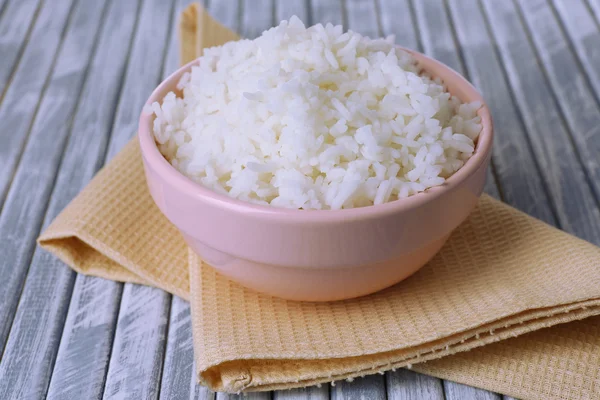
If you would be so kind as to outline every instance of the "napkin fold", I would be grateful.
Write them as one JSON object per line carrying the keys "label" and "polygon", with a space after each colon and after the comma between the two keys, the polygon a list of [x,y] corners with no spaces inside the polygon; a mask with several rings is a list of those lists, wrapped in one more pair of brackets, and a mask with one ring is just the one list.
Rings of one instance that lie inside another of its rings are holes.
{"label": "napkin fold", "polygon": [[[199,380],[214,390],[233,392],[292,388],[406,367],[440,377],[527,399],[591,399],[600,397],[600,249],[484,195],[472,215],[452,235],[448,242],[429,264],[404,282],[372,295],[345,301],[317,303],[287,301],[251,291],[223,277],[188,250],[180,234],[156,208],[146,187],[137,139],[132,140],[65,209],[39,238],[39,244],[79,272],[115,280],[155,286],[191,301],[196,368]],[[181,61],[186,62],[198,56],[203,48],[237,39],[237,35],[215,21],[195,3],[186,9],[180,19]]]}

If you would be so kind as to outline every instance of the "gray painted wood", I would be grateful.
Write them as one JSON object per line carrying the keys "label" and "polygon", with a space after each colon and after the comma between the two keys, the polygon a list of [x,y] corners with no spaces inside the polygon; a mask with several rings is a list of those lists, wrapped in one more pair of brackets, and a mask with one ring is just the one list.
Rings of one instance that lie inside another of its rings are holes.
{"label": "gray painted wood", "polygon": [[[117,103],[122,91],[122,83],[137,17],[138,2],[124,2],[112,0],[108,10],[107,22],[101,36],[97,53],[93,61],[77,115],[73,123],[73,135],[69,144],[53,196],[58,211],[83,188],[103,163]],[[78,275],[73,291],[48,394],[49,399],[81,398],[98,399],[102,397],[109,355],[113,339],[114,321],[119,305],[121,285],[97,278]],[[55,264],[63,264],[55,260]]]}
{"label": "gray painted wood", "polygon": [[493,158],[503,195],[503,200],[521,210],[551,224],[556,223],[545,185],[540,175],[540,170],[534,155],[507,79],[500,59],[494,48],[493,40],[488,33],[485,19],[477,0],[449,0],[450,14],[456,31],[457,39],[464,57],[465,66],[471,81],[483,94],[494,119],[502,122],[495,124],[495,142],[493,150]]}
{"label": "gray painted wood", "polygon": [[597,67],[600,63],[600,52],[598,49],[598,43],[600,43],[600,31],[598,23],[590,12],[585,0],[554,0],[553,4],[582,64],[593,88],[597,97],[600,92],[600,71]]}
{"label": "gray painted wood", "polygon": [[208,7],[210,14],[224,25],[233,30],[239,33],[241,7],[240,6],[241,0],[213,0],[209,2]]}
{"label": "gray painted wood", "polygon": [[444,381],[445,400],[461,400],[465,399],[482,400],[501,400],[502,398],[500,395],[477,388],[453,382]]}
{"label": "gray painted wood", "polygon": [[[66,0],[55,6],[44,4],[39,13],[29,39],[29,44],[25,49],[19,63],[20,67],[13,75],[1,98],[0,111],[0,119],[5,127],[10,127],[10,134],[0,135],[0,205],[4,200],[23,148],[29,134],[31,124],[46,86],[48,77],[56,59],[57,50],[63,38],[63,34],[71,7],[72,1]],[[2,333],[4,329],[0,327],[0,345],[2,342]],[[22,22],[26,22],[23,17],[18,17]]]}
{"label": "gray painted wood", "polygon": [[160,399],[186,398],[190,398],[194,391],[196,383],[195,373],[193,367],[193,353],[192,330],[189,303],[176,296],[173,296],[170,309],[169,325],[167,343],[164,361],[160,394]]}
{"label": "gray painted wood", "polygon": [[421,50],[421,46],[418,39],[417,30],[413,20],[413,11],[411,5],[410,0],[379,0],[379,18],[381,26],[382,36],[396,35],[396,42],[398,45],[412,49]]}
{"label": "gray painted wood", "polygon": [[441,379],[439,379],[421,374],[405,369],[399,369],[395,371],[390,371],[386,373],[387,398],[390,400],[416,400],[420,399],[427,400],[444,400],[444,391]]}
{"label": "gray painted wood", "polygon": [[[37,72],[42,76],[34,78],[26,76],[31,70],[18,73],[10,88],[0,111],[0,117],[11,129],[9,133],[0,135],[0,180],[6,184],[12,177],[11,169],[18,158],[23,160],[17,171],[0,216],[0,236],[2,240],[0,247],[0,274],[2,280],[0,294],[0,350],[4,348],[35,245],[35,240],[42,222],[47,201],[68,133],[68,122],[74,108],[89,56],[89,49],[85,49],[82,55],[88,58],[82,59],[71,46],[60,51],[60,62],[67,64],[73,62],[73,79],[68,82],[61,80],[60,73],[49,74],[51,61],[39,62]],[[72,5],[68,2],[63,2],[62,7],[54,8],[56,23],[51,23],[52,15],[45,7],[39,22],[48,29],[50,51],[56,51],[60,43],[60,35]],[[25,61],[32,64],[43,49],[34,47],[24,55]],[[30,132],[34,139],[29,142],[21,156],[20,148]],[[31,126],[35,114],[32,110],[41,99],[41,105],[35,123]],[[42,87],[47,80],[51,81],[48,93],[44,97]],[[40,33],[37,28],[33,35],[38,38]],[[54,53],[42,53],[51,58]]]}
{"label": "gray painted wood", "polygon": [[[194,394],[196,384],[193,363],[193,348],[190,310],[189,303],[176,296],[172,296],[171,300],[167,340],[164,358],[160,390],[160,399],[190,399]],[[179,66],[178,26],[179,14],[194,0],[176,0],[174,4],[175,9],[171,18],[171,27],[166,51],[167,51],[163,65],[163,79],[176,70]]]}
{"label": "gray painted wood", "polygon": [[355,0],[351,1],[347,1],[343,10],[345,13],[345,20],[346,24],[345,29],[349,29],[368,37],[375,38],[381,36],[381,30],[379,25],[376,7],[374,2],[370,0]]}
{"label": "gray painted wood", "polygon": [[[425,53],[442,62],[469,79],[469,75],[464,66],[457,47],[454,29],[444,6],[433,2],[414,2],[414,8],[417,25],[421,27],[419,30],[421,42]],[[487,172],[485,192],[497,198],[501,198],[493,171],[494,165],[491,165]]]}
{"label": "gray painted wood", "polygon": [[[586,170],[589,183],[595,191],[596,199],[600,199],[600,109],[589,80],[584,71],[580,68],[580,64],[568,42],[552,8],[546,0],[523,1],[519,0],[519,4],[526,24],[543,66],[562,112],[567,122],[570,134],[575,144],[580,159]],[[600,48],[597,41],[594,47],[589,49],[593,53]],[[596,213],[600,222],[600,210],[596,209]],[[596,41],[600,35],[595,27]],[[600,84],[596,79],[596,85]]]}
{"label": "gray painted wood", "polygon": [[0,54],[3,54],[0,58],[0,100],[11,76],[19,63],[20,56],[31,32],[32,28],[35,24],[39,8],[41,4],[40,0],[24,0],[20,2],[13,1],[9,4],[0,3],[0,7],[2,19],[0,25]]}
{"label": "gray painted wood", "polygon": [[588,0],[588,2],[589,6],[593,13],[596,19],[596,20],[600,20],[600,0]]}
{"label": "gray painted wood", "polygon": [[[27,271],[31,250],[13,245],[19,242],[26,243],[33,247],[39,226],[39,220],[44,218],[44,226],[48,225],[66,203],[64,198],[54,197],[49,209],[45,212],[46,205],[65,143],[71,131],[70,121],[77,109],[83,84],[86,77],[91,57],[95,50],[98,29],[104,19],[105,1],[97,1],[87,7],[80,3],[75,8],[62,47],[58,54],[56,67],[51,76],[31,131],[31,137],[25,149],[4,209],[0,229],[12,229],[9,234],[1,236],[10,240],[4,241],[16,251],[17,263],[8,265],[10,271],[2,271],[2,276],[12,278],[8,289],[20,289],[21,285],[14,281],[17,277],[22,279]],[[50,378],[74,276],[73,272],[39,249],[34,254],[12,326],[6,319],[2,326],[11,328],[0,365],[0,399],[36,399],[45,396]],[[19,293],[8,293],[9,300],[19,299]],[[77,187],[72,186],[59,196],[68,195],[69,189],[77,191]],[[8,287],[3,284],[2,291]]]}
{"label": "gray painted wood", "polygon": [[246,38],[252,39],[261,35],[263,31],[269,29],[275,23],[274,18],[274,0],[243,0],[242,5],[242,10],[241,33]]}
{"label": "gray painted wood", "polygon": [[[104,393],[104,399],[138,398],[158,398],[166,340],[170,302],[171,295],[159,289],[141,285],[125,284],[122,296]],[[172,18],[173,3],[157,0],[143,2],[140,17],[140,21],[134,43],[125,79],[123,91],[126,95],[121,97],[117,111],[106,159],[110,160],[135,134],[140,111],[147,98],[161,79]]]}
{"label": "gray painted wood", "polygon": [[324,24],[331,23],[335,25],[339,25],[344,23],[344,15],[342,9],[342,0],[310,0],[311,8],[311,24],[323,23]]}
{"label": "gray painted wood", "polygon": [[216,393],[212,392],[207,388],[198,384],[196,377],[192,374],[192,379],[190,383],[191,393],[190,399],[195,400],[216,400]]}
{"label": "gray painted wood", "polygon": [[330,398],[329,391],[329,385],[322,385],[318,386],[313,386],[305,388],[287,390],[275,391],[273,394],[273,399],[276,400],[327,400]]}
{"label": "gray painted wood", "polygon": [[305,0],[275,0],[275,19],[274,24],[278,24],[281,20],[289,20],[294,14],[308,26],[310,25],[309,13],[308,6],[308,2]]}
{"label": "gray painted wood", "polygon": [[[172,44],[162,68],[156,68],[164,52],[151,54],[157,43],[174,43],[167,26],[140,21],[133,52],[143,56],[127,55],[137,12],[136,2],[111,0],[105,24],[100,17],[87,26],[69,51],[67,30],[75,29],[78,12],[64,7],[65,0],[42,3],[38,13],[23,13],[27,0],[0,2],[0,32],[10,32],[8,16],[18,12],[32,21],[12,39],[23,41],[2,61],[13,66],[0,71],[9,82],[0,105],[0,117],[10,117],[8,126],[21,136],[0,139],[12,147],[0,147],[0,200],[8,193],[0,219],[0,236],[9,238],[1,245],[11,259],[0,267],[18,275],[16,290],[11,282],[0,289],[14,291],[9,319],[18,307],[0,367],[0,389],[16,378],[20,383],[0,397],[39,398],[45,393],[52,370],[48,398],[101,398],[113,341],[115,345],[111,368],[122,366],[124,375],[135,376],[130,363],[140,360],[146,373],[139,390],[124,382],[113,397],[130,397],[142,392],[160,398],[228,398],[237,396],[216,395],[194,382],[189,304],[155,290],[129,285],[121,299],[122,284],[80,276],[76,275],[44,251],[33,251],[33,237],[86,183],[106,158],[110,159],[128,139],[137,124],[136,101],[143,101],[160,76],[177,67]],[[380,0],[282,1],[212,0],[211,9],[223,23],[252,37],[279,20],[302,12],[315,22],[346,22],[367,35],[396,33],[400,44],[418,49],[422,41],[426,51],[448,63],[454,62],[484,93],[495,117],[498,139],[494,153],[496,173],[505,201],[551,223],[558,223],[573,231],[565,221],[574,220],[588,239],[597,237],[590,225],[598,222],[581,220],[597,199],[587,185],[578,193],[561,192],[539,153],[567,143],[567,160],[556,150],[546,155],[546,160],[558,164],[563,179],[586,172],[583,182],[595,185],[593,166],[576,135],[592,135],[589,109],[597,109],[597,65],[594,52],[598,15],[591,17],[581,1],[554,0],[553,7],[522,2],[520,9],[509,4],[485,3],[486,16],[475,0],[449,0],[447,10],[430,2]],[[335,383],[330,395],[337,398],[378,397],[410,398],[413,391],[439,389],[441,381],[403,370],[388,374],[384,385],[380,376]],[[88,32],[104,23],[97,47],[91,45],[77,56],[82,60],[95,52],[89,72],[82,72],[80,63],[61,64],[62,55],[98,38]],[[306,389],[245,396],[252,398],[329,398],[328,385]],[[447,398],[500,398],[490,393],[445,382]],[[565,64],[591,85],[583,93],[584,97],[564,93],[573,83],[559,72],[566,70]],[[81,94],[74,107],[62,107],[56,116],[55,108],[64,103],[65,92],[57,91],[58,81],[62,87]],[[537,96],[524,92],[538,90],[528,79],[535,72],[549,100],[536,107]],[[557,116],[548,140],[545,126],[538,128],[538,120],[550,114]],[[154,42],[153,48],[137,44],[145,28]],[[36,140],[48,126],[61,125],[53,136]],[[17,206],[27,188],[40,195]],[[595,102],[588,108],[574,109],[591,96]],[[400,384],[394,381],[405,373],[411,376]],[[555,29],[548,36],[543,25],[547,23]],[[597,0],[590,0],[591,9],[599,10]],[[57,141],[41,151],[50,138]],[[593,200],[580,202],[581,193]],[[510,22],[493,21],[500,15]],[[5,35],[0,35],[0,47],[5,44]],[[579,116],[588,113],[585,125]],[[551,140],[546,149],[539,142]],[[417,386],[430,379],[434,384]],[[140,77],[131,78],[133,68]],[[114,16],[116,6],[123,11]],[[21,229],[12,234],[13,225]],[[18,99],[25,92],[26,100]]]}
{"label": "gray painted wood", "polygon": [[377,374],[356,378],[350,382],[343,380],[334,382],[330,388],[330,398],[333,400],[360,400],[364,399],[377,400],[382,400],[386,399],[386,394],[385,379],[384,375]]}
{"label": "gray painted wood", "polygon": [[236,394],[220,393],[220,392],[215,395],[216,400],[262,400],[271,399],[271,393],[267,392],[254,392],[248,393]]}
{"label": "gray painted wood", "polygon": [[157,399],[159,393],[166,335],[167,317],[164,311],[169,309],[170,297],[159,289],[133,284],[125,284],[118,320],[103,398],[108,399],[128,399],[132,398]]}
{"label": "gray painted wood", "polygon": [[594,243],[600,243],[600,213],[578,156],[573,146],[556,101],[541,69],[524,27],[513,2],[495,2],[485,0],[483,4],[497,45],[526,127],[536,159],[553,203],[561,227],[565,230]]}

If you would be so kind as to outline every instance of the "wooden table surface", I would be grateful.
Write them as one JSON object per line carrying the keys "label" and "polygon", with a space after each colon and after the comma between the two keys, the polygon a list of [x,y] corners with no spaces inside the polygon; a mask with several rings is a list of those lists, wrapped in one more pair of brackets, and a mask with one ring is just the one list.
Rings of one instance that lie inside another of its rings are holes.
{"label": "wooden table surface", "polygon": [[[159,81],[177,67],[177,16],[190,0],[0,0],[0,399],[223,399],[237,397],[213,392],[194,383],[189,305],[185,301],[153,288],[78,275],[35,244],[36,237],[97,172],[133,136],[142,104]],[[272,25],[295,14],[309,24],[320,22],[342,23],[348,28],[370,36],[396,34],[398,44],[424,51],[467,76],[483,92],[492,109],[497,135],[486,192],[532,215],[595,244],[600,244],[600,0],[211,0],[205,5],[218,20],[247,37],[254,37]],[[246,395],[253,399],[503,399],[502,395],[402,370],[381,375],[300,390]]]}

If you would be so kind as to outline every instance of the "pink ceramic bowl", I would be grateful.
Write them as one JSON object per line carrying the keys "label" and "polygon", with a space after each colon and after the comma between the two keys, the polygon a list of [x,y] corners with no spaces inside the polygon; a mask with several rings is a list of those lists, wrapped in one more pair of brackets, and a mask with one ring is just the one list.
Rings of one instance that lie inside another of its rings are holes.
{"label": "pink ceramic bowl", "polygon": [[[158,150],[152,134],[153,115],[142,112],[139,124],[139,137],[147,181],[152,197],[161,211],[181,232],[187,243],[204,261],[232,280],[257,291],[292,300],[317,301],[339,300],[369,294],[392,285],[406,278],[423,266],[438,252],[451,233],[469,214],[475,206],[482,191],[490,158],[493,132],[489,110],[485,104],[479,111],[483,127],[473,157],[443,185],[410,197],[380,205],[344,210],[294,210],[249,204],[214,192],[188,179],[168,163]],[[448,67],[419,53],[412,52],[424,70],[442,79],[450,91],[464,102],[483,101],[482,97],[468,81]],[[161,83],[148,99],[147,104],[160,100],[170,91],[176,91],[176,85],[183,73],[191,68],[193,62],[181,68]]]}

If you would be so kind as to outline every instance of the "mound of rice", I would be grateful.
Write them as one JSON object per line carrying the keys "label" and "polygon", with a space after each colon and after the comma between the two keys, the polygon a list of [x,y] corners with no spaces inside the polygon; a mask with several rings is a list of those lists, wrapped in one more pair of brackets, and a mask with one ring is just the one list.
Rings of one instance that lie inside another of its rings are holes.
{"label": "mound of rice", "polygon": [[159,103],[151,104],[156,116],[153,129],[160,151],[177,170],[213,191],[252,203],[299,209],[339,209],[374,205],[413,195],[445,182],[473,153],[476,139],[481,129],[480,118],[475,114],[480,104],[463,104],[445,90],[441,83],[421,74],[412,55],[393,47],[393,38],[373,40],[351,31],[344,33],[341,26],[317,25],[307,28],[294,16],[252,40],[242,40],[206,50],[198,65],[183,76],[177,87],[183,91],[182,99],[171,92]]}

